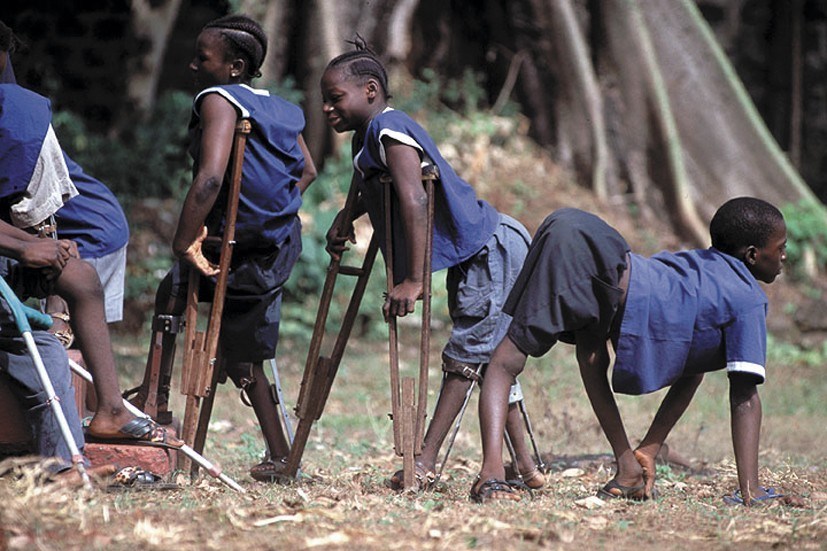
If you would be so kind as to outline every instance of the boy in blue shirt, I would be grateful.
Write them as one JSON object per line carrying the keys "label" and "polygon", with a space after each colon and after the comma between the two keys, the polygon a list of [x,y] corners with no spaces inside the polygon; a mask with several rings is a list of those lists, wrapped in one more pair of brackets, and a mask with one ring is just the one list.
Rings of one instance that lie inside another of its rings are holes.
{"label": "boy in blue shirt", "polygon": [[[736,198],[725,203],[714,216],[710,226],[712,248],[674,253],[662,252],[648,259],[631,253],[622,236],[596,216],[574,209],[563,209],[550,215],[538,230],[523,269],[503,309],[514,317],[508,333],[494,352],[479,403],[484,457],[480,475],[471,490],[471,498],[479,502],[491,499],[518,499],[510,485],[503,481],[501,445],[509,384],[523,369],[528,355],[541,357],[559,340],[576,345],[576,354],[587,395],[613,451],[617,466],[616,476],[597,493],[604,498],[648,499],[654,496],[655,458],[670,431],[688,406],[705,372],[726,368],[729,377],[733,441],[740,489],[728,500],[748,505],[783,496],[758,485],[758,455],[761,407],[756,386],[765,380],[767,298],[757,282],[772,283],[780,272],[786,257],[786,227],[779,209],[757,198]],[[616,352],[612,384],[616,393],[643,394],[670,387],[644,439],[632,450],[607,378],[610,339]]]}

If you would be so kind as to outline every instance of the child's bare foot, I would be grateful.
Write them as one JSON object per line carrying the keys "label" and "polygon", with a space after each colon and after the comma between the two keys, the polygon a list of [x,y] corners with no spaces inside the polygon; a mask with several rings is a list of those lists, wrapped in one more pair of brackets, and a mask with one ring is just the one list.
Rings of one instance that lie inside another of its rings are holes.
{"label": "child's bare foot", "polygon": [[656,497],[655,492],[656,466],[656,459],[658,451],[649,447],[638,448],[634,452],[634,457],[641,466],[644,484],[644,493],[645,499],[652,499]]}

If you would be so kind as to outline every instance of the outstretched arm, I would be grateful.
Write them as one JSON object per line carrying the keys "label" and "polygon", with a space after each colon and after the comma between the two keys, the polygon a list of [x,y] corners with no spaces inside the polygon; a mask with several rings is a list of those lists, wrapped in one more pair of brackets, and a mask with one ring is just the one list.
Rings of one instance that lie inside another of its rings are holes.
{"label": "outstretched arm", "polygon": [[208,94],[201,103],[201,118],[203,128],[200,147],[201,153],[196,175],[184,202],[173,242],[173,251],[176,256],[185,258],[196,266],[206,275],[216,275],[217,267],[207,262],[201,253],[199,239],[202,234],[204,223],[219,194],[230,157],[237,115],[231,104],[217,94]]}
{"label": "outstretched arm", "polygon": [[407,251],[409,272],[404,280],[393,288],[383,308],[385,316],[404,316],[415,311],[415,301],[422,296],[423,289],[423,275],[425,259],[426,227],[425,222],[427,215],[427,195],[422,185],[420,159],[418,151],[412,147],[389,139],[386,143],[387,162],[393,181],[394,189],[399,201],[401,215],[408,246]]}
{"label": "outstretched arm", "polygon": [[[337,214],[326,235],[326,250],[333,260],[339,261],[343,252],[348,250],[347,243],[356,244],[353,222],[365,213],[365,209],[361,199],[361,193],[356,198],[351,212],[348,216],[349,220],[345,219],[347,206]],[[351,181],[351,189],[357,184],[354,177]]]}
{"label": "outstretched arm", "polygon": [[766,493],[759,488],[758,471],[758,457],[760,432],[762,417],[762,410],[760,398],[752,376],[734,373],[729,376],[730,388],[731,429],[740,490],[745,503],[749,504],[752,498],[759,497]]}

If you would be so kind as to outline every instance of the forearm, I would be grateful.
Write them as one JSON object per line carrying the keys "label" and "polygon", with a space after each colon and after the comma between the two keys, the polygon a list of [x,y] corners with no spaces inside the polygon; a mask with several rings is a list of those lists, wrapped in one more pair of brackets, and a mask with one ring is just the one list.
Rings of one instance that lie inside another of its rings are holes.
{"label": "forearm", "polygon": [[406,235],[409,272],[406,279],[417,282],[423,281],[424,274],[427,225],[425,223],[428,214],[427,205],[427,195],[422,197],[416,197],[403,206],[403,223]]}
{"label": "forearm", "polygon": [[184,254],[200,233],[208,214],[214,205],[220,191],[222,183],[222,178],[215,174],[198,174],[195,179],[184,202],[172,246],[173,252],[178,258]]}
{"label": "forearm", "polygon": [[759,444],[762,415],[761,401],[755,385],[738,381],[733,378],[730,388],[731,422],[732,437],[740,489],[746,501],[758,491],[758,462]]}
{"label": "forearm", "polygon": [[303,194],[310,185],[317,178],[317,171],[311,155],[307,147],[302,135],[299,135],[298,142],[304,157],[304,166],[301,177],[297,184],[301,194]]}

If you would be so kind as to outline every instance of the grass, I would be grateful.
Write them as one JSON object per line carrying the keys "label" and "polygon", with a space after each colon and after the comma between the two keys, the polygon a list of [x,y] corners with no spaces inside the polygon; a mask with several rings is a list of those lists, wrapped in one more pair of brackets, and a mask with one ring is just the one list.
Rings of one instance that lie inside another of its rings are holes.
{"label": "grass", "polygon": [[[637,548],[725,549],[734,547],[822,549],[827,538],[827,460],[823,441],[825,414],[821,401],[827,392],[823,365],[770,366],[770,378],[761,390],[764,409],[761,460],[763,482],[806,497],[807,509],[774,507],[752,510],[723,506],[720,497],[736,487],[729,432],[726,375],[710,373],[668,443],[693,464],[694,471],[668,464],[659,467],[660,500],[647,503],[613,502],[591,509],[585,499],[611,476],[611,458],[580,384],[571,346],[562,345],[540,360],[530,360],[521,381],[539,445],[551,468],[548,487],[518,503],[494,503],[482,507],[468,502],[467,491],[478,469],[480,457],[475,394],[437,491],[420,494],[397,494],[385,488],[384,481],[401,463],[393,453],[385,343],[354,342],[346,355],[324,415],[315,426],[304,457],[304,482],[287,486],[261,484],[248,479],[246,472],[262,453],[263,445],[250,409],[241,404],[231,384],[220,387],[205,455],[220,462],[227,473],[245,486],[249,493],[240,496],[209,477],[174,492],[84,493],[36,483],[32,468],[16,469],[21,475],[0,478],[1,526],[0,549],[219,549],[234,548],[339,549],[454,549]],[[282,384],[292,405],[301,378],[306,342],[283,342],[279,364]],[[619,398],[631,438],[642,436],[662,395]],[[138,381],[143,367],[144,343],[122,338],[116,348],[123,369],[122,386]],[[428,405],[434,404],[439,376],[433,368]],[[437,365],[442,334],[433,335],[432,365]],[[174,411],[184,411],[177,396]]]}

